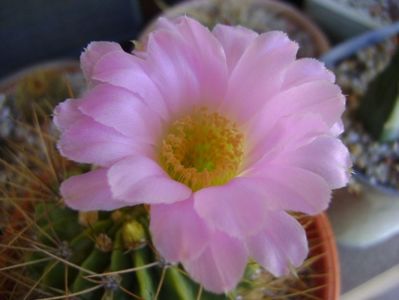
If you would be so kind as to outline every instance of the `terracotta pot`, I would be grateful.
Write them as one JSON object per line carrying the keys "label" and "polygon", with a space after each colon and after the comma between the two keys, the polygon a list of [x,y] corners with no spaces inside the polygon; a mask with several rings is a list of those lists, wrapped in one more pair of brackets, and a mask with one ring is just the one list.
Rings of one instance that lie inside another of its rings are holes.
{"label": "terracotta pot", "polygon": [[[215,10],[219,9],[221,4],[228,5],[232,5],[234,12],[238,11],[247,13],[246,9],[250,7],[252,11],[256,12],[263,11],[273,16],[273,21],[284,19],[290,22],[290,29],[301,32],[307,36],[303,41],[292,35],[290,31],[287,32],[291,39],[297,40],[301,47],[305,47],[311,44],[314,50],[310,52],[308,51],[307,55],[301,55],[301,48],[299,52],[299,56],[306,56],[319,57],[329,49],[329,42],[324,34],[308,17],[292,6],[278,1],[270,0],[249,0],[239,1],[201,0],[194,0],[190,1],[186,1],[181,4],[166,10],[162,15],[168,18],[172,18],[183,15],[187,15],[197,19],[205,25],[212,28],[214,24],[208,24],[211,19],[210,14]],[[282,30],[276,22],[267,23],[267,28],[251,28],[250,24],[243,24],[240,20],[229,17],[222,20],[223,23],[234,25],[242,25],[260,32],[271,30]],[[156,19],[145,28],[139,40],[145,40],[146,36],[155,28]],[[211,20],[214,21],[220,22],[220,20]]]}
{"label": "terracotta pot", "polygon": [[313,294],[319,299],[328,300],[338,300],[340,295],[340,271],[338,255],[333,231],[326,213],[323,213],[311,219],[313,220],[306,230],[311,249],[309,256],[312,257],[322,256],[313,264],[314,270],[317,274],[323,274],[323,276],[317,277],[315,286],[324,286]]}
{"label": "terracotta pot", "polygon": [[[318,279],[318,283],[325,286],[317,295],[321,299],[330,300],[339,299],[341,282],[340,284],[340,270],[337,247],[336,246],[334,234],[327,215],[324,213],[315,217],[313,222],[307,231],[308,239],[311,240],[312,238],[319,239],[319,246],[314,249],[310,252],[310,256],[316,256],[324,253],[321,259],[315,264],[316,269],[319,269],[321,274],[325,274],[325,276]],[[310,232],[314,229],[314,233]]]}

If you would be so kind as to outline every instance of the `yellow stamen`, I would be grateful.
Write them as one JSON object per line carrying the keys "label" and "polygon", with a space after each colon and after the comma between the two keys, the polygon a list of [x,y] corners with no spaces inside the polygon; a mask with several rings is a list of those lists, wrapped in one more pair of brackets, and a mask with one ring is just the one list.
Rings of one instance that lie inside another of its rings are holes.
{"label": "yellow stamen", "polygon": [[243,142],[244,136],[238,129],[235,123],[217,113],[210,112],[205,108],[195,109],[193,113],[173,123],[160,146],[160,162],[167,173],[174,179],[189,186],[194,191],[209,186],[224,184],[236,176],[243,156]]}

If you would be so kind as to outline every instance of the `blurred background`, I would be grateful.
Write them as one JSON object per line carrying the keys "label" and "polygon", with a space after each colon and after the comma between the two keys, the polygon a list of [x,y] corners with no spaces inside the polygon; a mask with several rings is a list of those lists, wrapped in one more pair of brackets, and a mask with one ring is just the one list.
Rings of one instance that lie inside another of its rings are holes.
{"label": "blurred background", "polygon": [[[77,0],[0,0],[0,78],[23,67],[42,61],[58,58],[78,58],[82,50],[90,41],[99,40],[117,41],[126,47],[130,47],[129,41],[136,39],[139,33],[150,20],[160,13],[160,8],[166,5],[176,4],[182,0],[167,0],[163,1],[143,0],[87,0],[83,1]],[[302,1],[290,1],[298,5],[302,5]]]}

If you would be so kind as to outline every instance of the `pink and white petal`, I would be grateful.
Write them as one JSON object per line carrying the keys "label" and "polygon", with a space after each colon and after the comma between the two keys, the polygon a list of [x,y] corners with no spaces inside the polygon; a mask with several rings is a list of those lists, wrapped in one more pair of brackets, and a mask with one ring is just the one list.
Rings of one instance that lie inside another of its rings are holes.
{"label": "pink and white petal", "polygon": [[344,144],[337,138],[329,136],[321,136],[313,141],[313,142],[294,151],[285,154],[278,160],[282,163],[308,170],[322,177],[329,185],[331,189],[334,189],[344,187],[348,182],[350,175],[349,169],[351,166],[350,154]]}
{"label": "pink and white petal", "polygon": [[209,29],[196,20],[188,17],[182,17],[177,27],[182,36],[188,43],[190,45],[193,57],[191,61],[192,65],[196,72],[200,85],[200,89],[202,101],[212,104],[220,102],[225,95],[228,77],[226,59],[222,46],[220,43],[209,30]]}
{"label": "pink and white petal", "polygon": [[270,210],[281,210],[301,212],[312,215],[316,215],[327,208],[331,199],[331,189],[325,180],[320,176],[308,170],[282,163],[265,163],[260,167],[259,165],[257,170],[253,169],[252,171],[245,175],[249,179],[256,179],[257,182],[262,182],[262,192],[263,198]]}
{"label": "pink and white petal", "polygon": [[275,276],[287,275],[290,271],[290,267],[299,267],[303,262],[307,256],[308,252],[308,245],[305,231],[301,225],[291,216],[284,212],[280,211],[274,211],[269,213],[264,229],[258,234],[247,239],[247,246],[249,250],[249,255],[253,257],[256,261]]}
{"label": "pink and white petal", "polygon": [[214,28],[212,32],[222,45],[225,53],[229,74],[233,70],[239,60],[247,47],[251,44],[258,35],[258,33],[244,27],[240,26],[235,27],[219,24],[217,24]]}
{"label": "pink and white petal", "polygon": [[274,96],[279,92],[283,79],[284,72],[287,66],[295,60],[296,53],[298,49],[298,45],[290,40],[285,33],[277,32],[270,32],[259,35],[246,49],[237,63],[230,76],[227,94],[223,103],[221,110],[225,111],[240,123],[245,122],[261,110],[264,105]]}
{"label": "pink and white petal", "polygon": [[183,108],[183,110],[194,105],[210,105],[218,108],[219,103],[224,97],[227,84],[227,67],[223,49],[221,45],[208,29],[195,20],[186,17],[182,17],[172,22],[168,20],[162,19],[163,23],[168,23],[168,25],[150,34],[147,45],[148,57],[148,66],[151,70],[149,74],[151,78],[155,81],[171,110],[176,114]]}
{"label": "pink and white petal", "polygon": [[174,118],[178,118],[183,113],[192,109],[193,106],[196,106],[200,98],[200,89],[199,82],[194,69],[189,64],[186,57],[190,54],[189,49],[183,53],[180,53],[182,48],[188,48],[183,44],[187,43],[176,32],[159,31],[150,35],[148,41],[147,49],[149,56],[147,66],[149,75],[159,89],[169,110]]}
{"label": "pink and white petal", "polygon": [[265,106],[247,125],[248,138],[252,146],[250,152],[266,141],[265,136],[272,132],[279,121],[293,114],[310,114],[319,115],[323,123],[328,127],[330,132],[335,123],[338,123],[345,108],[345,98],[342,94],[339,87],[324,80],[320,81],[308,82],[282,92],[275,96],[271,101],[267,102]]}
{"label": "pink and white petal", "polygon": [[140,204],[145,203],[149,204],[172,203],[188,199],[192,193],[191,189],[184,185],[170,178],[160,166],[153,160],[144,156],[131,156],[119,161],[110,167],[108,174],[108,181],[111,187],[113,198],[133,204]]}
{"label": "pink and white petal", "polygon": [[103,168],[101,169],[97,169],[81,175],[70,177],[61,184],[60,188],[60,192],[67,206],[73,209],[81,211],[104,210],[112,210],[129,205],[123,202],[113,199],[107,180],[107,169]]}
{"label": "pink and white petal", "polygon": [[[294,150],[309,143],[317,137],[321,135],[329,134],[329,128],[319,115],[310,113],[298,113],[286,117],[282,117],[273,127],[269,128],[268,127],[267,121],[263,122],[259,119],[258,127],[254,126],[248,131],[248,138],[250,147],[248,147],[248,155],[243,167],[247,169],[252,167],[254,163],[262,163],[265,161],[270,161],[284,154],[285,152]],[[261,129],[264,129],[263,134]]]}
{"label": "pink and white petal", "polygon": [[320,114],[329,127],[331,126],[339,120],[345,108],[345,98],[342,94],[341,89],[336,85],[324,80],[307,82],[284,91],[275,96],[268,104],[269,105],[268,110],[272,110],[267,117],[274,118],[300,112]]}
{"label": "pink and white petal", "polygon": [[336,137],[337,137],[343,133],[344,131],[344,125],[342,119],[339,120],[333,124],[330,130],[331,134]]}
{"label": "pink and white petal", "polygon": [[82,113],[79,111],[78,107],[81,102],[81,99],[66,99],[65,101],[60,103],[55,107],[54,112],[53,121],[57,128],[62,131],[68,129],[71,125],[75,123],[83,117]]}
{"label": "pink and white petal", "polygon": [[168,119],[169,114],[163,98],[154,82],[147,74],[145,63],[143,60],[131,54],[123,52],[112,52],[103,56],[95,65],[93,71],[93,79],[105,83],[124,88],[139,95],[148,106],[155,112],[165,119]]}
{"label": "pink and white petal", "polygon": [[138,154],[145,155],[153,155],[153,149],[150,145],[140,142],[138,142],[119,133],[115,130],[98,123],[88,117],[84,116],[63,132],[57,145],[61,154],[66,157],[77,162],[93,164],[101,166],[106,166],[127,156]]}
{"label": "pink and white petal", "polygon": [[200,255],[208,244],[209,236],[209,230],[204,222],[198,215],[194,209],[193,204],[193,199],[191,198],[186,200],[171,204],[157,204],[151,205],[150,218],[150,227],[153,243],[163,258],[170,262],[177,262],[195,259]]}
{"label": "pink and white petal", "polygon": [[91,82],[94,67],[97,62],[106,54],[116,51],[123,52],[123,51],[119,44],[112,42],[91,42],[80,56],[81,67],[84,75],[87,80]]}
{"label": "pink and white petal", "polygon": [[127,90],[122,88],[106,84],[99,84],[89,91],[84,97],[79,106],[79,110],[96,121],[104,125],[112,128],[124,135],[128,137],[144,141],[150,144],[154,144],[158,139],[161,129],[161,121],[158,115],[150,111],[148,107],[135,95]]}
{"label": "pink and white petal", "polygon": [[197,212],[207,223],[211,228],[220,230],[233,237],[242,238],[251,234],[255,234],[263,227],[266,216],[267,203],[264,198],[257,183],[246,178],[235,178],[226,184],[219,186],[213,186],[205,188],[194,193],[195,208]]}
{"label": "pink and white petal", "polygon": [[182,262],[183,266],[193,279],[198,282],[207,290],[217,294],[226,293],[235,288],[243,276],[247,261],[247,251],[243,244],[240,240],[231,237],[221,232],[214,231],[210,239],[207,248],[202,252],[200,256],[192,260]]}
{"label": "pink and white petal", "polygon": [[321,80],[325,80],[329,82],[334,83],[335,79],[335,75],[331,71],[327,69],[323,63],[315,59],[311,58],[302,58],[293,62],[286,70],[282,87],[283,90],[308,82]]}

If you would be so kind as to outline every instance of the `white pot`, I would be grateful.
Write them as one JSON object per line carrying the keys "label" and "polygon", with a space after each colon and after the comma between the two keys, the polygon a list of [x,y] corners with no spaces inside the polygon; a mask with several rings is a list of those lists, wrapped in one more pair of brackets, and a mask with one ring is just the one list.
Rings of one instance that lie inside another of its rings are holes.
{"label": "white pot", "polygon": [[399,192],[395,193],[385,191],[365,183],[359,183],[361,190],[361,194],[357,195],[348,191],[348,189],[337,190],[328,213],[338,242],[345,245],[351,246],[366,247],[378,243],[391,237],[399,232]]}

